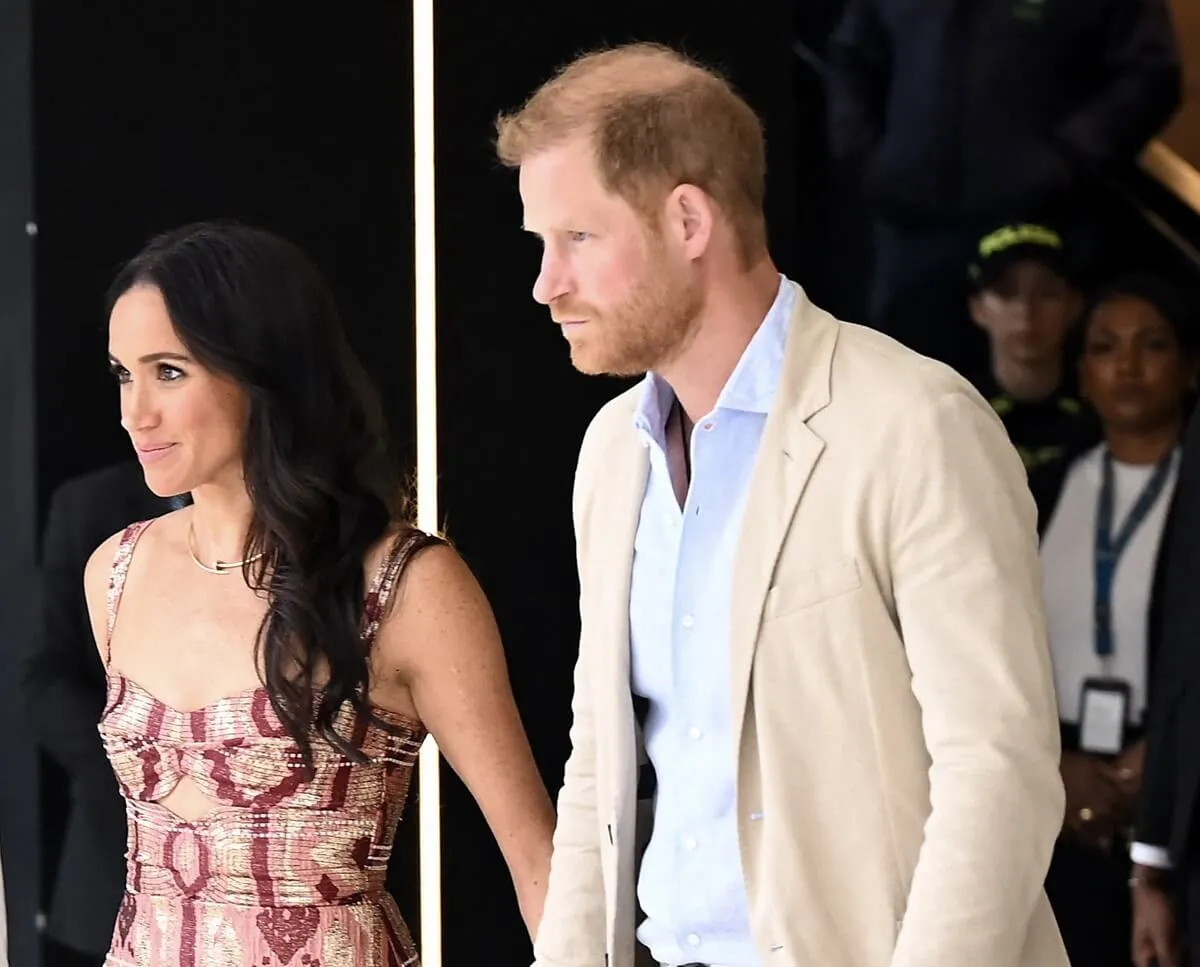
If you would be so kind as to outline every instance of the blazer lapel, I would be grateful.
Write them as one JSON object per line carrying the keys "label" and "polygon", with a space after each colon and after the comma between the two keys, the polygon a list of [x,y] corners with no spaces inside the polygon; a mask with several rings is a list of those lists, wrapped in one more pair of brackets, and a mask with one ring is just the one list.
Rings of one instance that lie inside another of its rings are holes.
{"label": "blazer lapel", "polygon": [[597,591],[589,603],[592,613],[589,619],[599,631],[595,643],[599,646],[594,653],[596,736],[599,765],[614,781],[612,792],[617,800],[633,795],[636,787],[637,749],[630,677],[631,657],[629,603],[635,536],[646,486],[649,464],[647,449],[640,444],[631,425],[629,446],[614,457],[610,484],[599,489],[593,509],[595,526],[605,531],[604,539],[595,545],[604,549],[594,560],[592,573]]}
{"label": "blazer lapel", "polygon": [[776,395],[765,426],[750,484],[735,562],[731,619],[731,690],[735,750],[740,750],[752,668],[763,606],[774,572],[776,563],[802,493],[825,445],[823,440],[807,426],[807,421],[829,403],[832,360],[839,325],[798,292]]}

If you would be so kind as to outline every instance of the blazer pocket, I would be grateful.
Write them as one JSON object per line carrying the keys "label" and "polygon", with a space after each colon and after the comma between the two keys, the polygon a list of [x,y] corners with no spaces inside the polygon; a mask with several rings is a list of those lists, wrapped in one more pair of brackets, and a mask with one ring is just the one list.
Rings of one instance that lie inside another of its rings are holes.
{"label": "blazer pocket", "polygon": [[766,596],[763,612],[763,623],[809,608],[814,605],[841,595],[855,591],[861,587],[861,579],[857,559],[848,558],[790,576],[786,580],[771,587]]}

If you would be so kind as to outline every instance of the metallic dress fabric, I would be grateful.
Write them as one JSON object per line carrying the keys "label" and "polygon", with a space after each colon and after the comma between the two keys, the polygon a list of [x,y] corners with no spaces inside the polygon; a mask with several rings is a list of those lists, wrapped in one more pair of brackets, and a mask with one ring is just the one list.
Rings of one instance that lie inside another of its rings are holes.
{"label": "metallic dress fabric", "polygon": [[[99,728],[126,803],[129,823],[126,891],[115,927],[106,967],[412,967],[418,960],[412,939],[383,882],[424,730],[421,724],[376,707],[377,722],[345,705],[336,723],[338,733],[365,752],[367,763],[354,762],[320,738],[313,739],[313,773],[306,775],[298,748],[282,726],[263,687],[231,695],[193,712],[175,710],[120,673],[109,673],[107,704]],[[368,589],[362,633],[370,641],[406,561],[425,536],[401,537]],[[187,822],[161,803],[185,777],[213,801],[213,808],[199,819]],[[110,638],[134,546],[146,523],[125,531],[114,562],[108,597]]]}

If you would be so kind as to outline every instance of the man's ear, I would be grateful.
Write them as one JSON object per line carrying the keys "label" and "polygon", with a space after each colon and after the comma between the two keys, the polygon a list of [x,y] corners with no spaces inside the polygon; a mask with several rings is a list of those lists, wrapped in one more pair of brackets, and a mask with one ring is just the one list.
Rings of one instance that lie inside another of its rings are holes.
{"label": "man's ear", "polygon": [[986,330],[985,320],[986,318],[983,305],[983,294],[980,290],[972,293],[968,299],[968,308],[970,316],[975,325],[982,329]]}
{"label": "man's ear", "polygon": [[666,201],[664,214],[667,229],[689,259],[694,260],[702,256],[710,243],[713,234],[717,212],[708,194],[694,185],[681,184],[670,193]]}

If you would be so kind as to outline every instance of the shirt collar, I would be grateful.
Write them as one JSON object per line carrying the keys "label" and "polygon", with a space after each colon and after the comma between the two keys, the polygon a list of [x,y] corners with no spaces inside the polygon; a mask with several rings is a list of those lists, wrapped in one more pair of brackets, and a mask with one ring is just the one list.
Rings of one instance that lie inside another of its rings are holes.
{"label": "shirt collar", "polygon": [[[796,297],[795,289],[784,276],[780,274],[780,285],[773,303],[742,355],[729,379],[719,395],[714,411],[721,409],[762,414],[768,414],[778,386],[791,317]],[[641,395],[633,416],[634,427],[656,439],[662,438],[669,413],[675,401],[674,392],[668,383],[657,374],[649,372],[643,381]]]}

